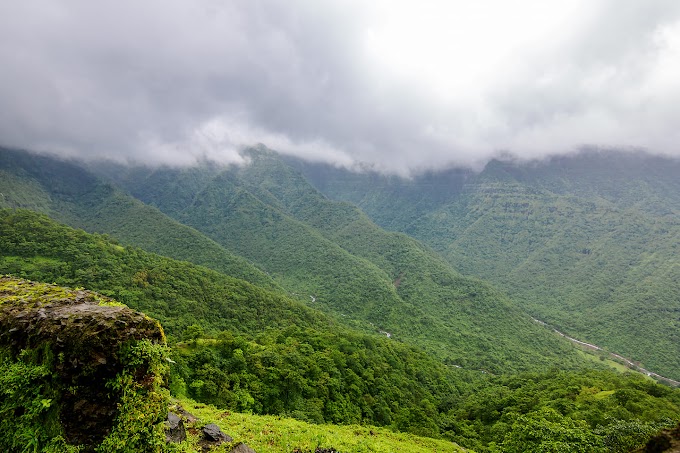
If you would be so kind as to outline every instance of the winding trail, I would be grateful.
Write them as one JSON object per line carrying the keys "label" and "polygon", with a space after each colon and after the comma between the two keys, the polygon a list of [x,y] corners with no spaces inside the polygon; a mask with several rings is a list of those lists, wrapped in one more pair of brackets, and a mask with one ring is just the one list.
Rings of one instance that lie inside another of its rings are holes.
{"label": "winding trail", "polygon": [[636,364],[631,360],[613,352],[609,352],[598,346],[590,343],[584,342],[569,336],[559,331],[548,324],[542,321],[532,317],[531,319],[535,322],[553,331],[564,338],[587,349],[591,350],[600,351],[609,354],[609,356],[620,361],[623,361],[627,367],[647,375],[675,387],[680,386],[680,382],[660,375],[644,368]]}

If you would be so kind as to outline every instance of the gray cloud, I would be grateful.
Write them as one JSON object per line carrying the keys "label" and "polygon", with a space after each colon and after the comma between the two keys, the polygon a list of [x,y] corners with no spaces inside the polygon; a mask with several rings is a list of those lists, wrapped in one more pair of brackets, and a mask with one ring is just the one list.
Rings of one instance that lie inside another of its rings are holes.
{"label": "gray cloud", "polygon": [[[400,2],[333,1],[163,0],[105,2],[36,0],[0,3],[0,144],[49,151],[84,157],[112,157],[146,162],[191,163],[197,156],[239,162],[239,148],[261,142],[282,152],[349,166],[358,162],[398,173],[453,164],[474,165],[504,150],[529,158],[570,151],[582,145],[643,147],[655,152],[679,155],[680,96],[680,2],[612,0],[574,2],[569,14],[553,17],[548,32],[539,33],[542,17],[531,17],[541,2],[482,2],[474,27],[455,29],[465,23],[469,2],[423,2],[423,12]],[[370,39],[401,7],[405,12],[395,20],[399,35],[392,60],[370,50]],[[538,31],[511,48],[504,44],[525,29]]]}

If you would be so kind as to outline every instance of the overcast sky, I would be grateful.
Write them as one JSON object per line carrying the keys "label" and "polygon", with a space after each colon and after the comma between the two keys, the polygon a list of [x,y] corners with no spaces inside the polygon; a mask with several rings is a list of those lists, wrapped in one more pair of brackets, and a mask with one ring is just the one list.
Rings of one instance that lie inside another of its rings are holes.
{"label": "overcast sky", "polygon": [[202,0],[0,0],[0,144],[85,157],[107,156],[144,162],[190,163],[198,157],[238,162],[238,149],[260,142],[281,152],[350,166],[358,162],[395,172],[479,163],[502,151],[526,157],[573,151],[583,145],[610,147],[641,147],[655,152],[680,156],[680,1],[674,0],[469,0],[415,1],[375,0]]}

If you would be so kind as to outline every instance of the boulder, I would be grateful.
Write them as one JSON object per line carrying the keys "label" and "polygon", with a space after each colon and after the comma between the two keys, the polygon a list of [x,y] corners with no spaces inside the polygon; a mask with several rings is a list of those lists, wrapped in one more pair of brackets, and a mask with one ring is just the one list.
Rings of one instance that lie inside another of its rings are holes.
{"label": "boulder", "polygon": [[214,447],[226,442],[231,442],[233,441],[232,437],[222,432],[220,428],[215,424],[207,424],[202,429],[203,437],[199,442],[199,446],[201,447],[203,452],[208,452]]}
{"label": "boulder", "polygon": [[256,453],[255,450],[254,450],[245,444],[243,443],[239,443],[229,452],[232,453]]}
{"label": "boulder", "polygon": [[177,404],[172,407],[173,412],[177,414],[185,420],[190,424],[194,423],[199,420],[198,419],[198,418],[189,412],[180,405],[178,404]]}
{"label": "boulder", "polygon": [[177,415],[169,411],[168,415],[168,419],[166,423],[166,442],[171,443],[180,443],[186,439],[186,432],[184,424],[181,418]]}
{"label": "boulder", "polygon": [[204,426],[202,430],[203,434],[205,440],[212,442],[218,443],[227,442],[232,442],[233,440],[231,437],[221,431],[221,429],[215,424],[209,424]]}

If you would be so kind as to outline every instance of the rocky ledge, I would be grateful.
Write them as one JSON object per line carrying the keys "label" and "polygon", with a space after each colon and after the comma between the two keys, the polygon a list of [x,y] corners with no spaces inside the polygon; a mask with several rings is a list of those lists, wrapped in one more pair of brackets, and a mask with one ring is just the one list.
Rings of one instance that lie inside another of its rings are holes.
{"label": "rocky ledge", "polygon": [[[137,437],[153,444],[157,424],[161,427],[167,413],[162,410],[167,407],[162,359],[159,355],[165,341],[163,330],[158,322],[96,293],[5,277],[0,280],[0,357],[5,375],[14,380],[17,387],[3,393],[0,405],[4,413],[12,413],[15,417],[11,422],[16,432],[0,434],[0,446],[13,447],[16,437],[25,432],[44,448],[49,444],[58,451],[54,439],[59,439],[65,446],[78,445],[84,451],[92,451],[116,433],[116,426],[125,423],[126,429],[131,429],[129,420],[122,420],[124,410],[135,411],[134,404],[147,407],[146,419]],[[132,393],[150,401],[122,401],[123,396]]]}

